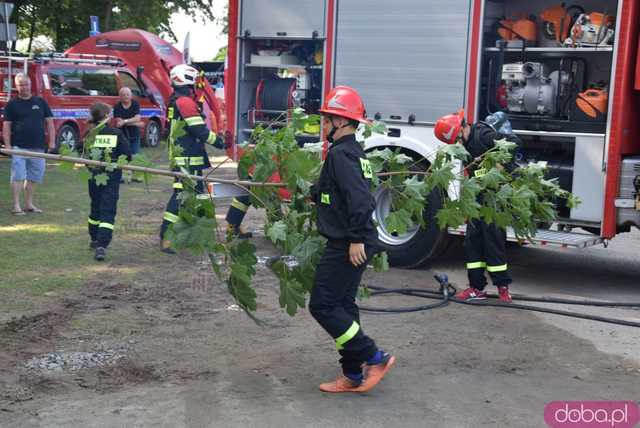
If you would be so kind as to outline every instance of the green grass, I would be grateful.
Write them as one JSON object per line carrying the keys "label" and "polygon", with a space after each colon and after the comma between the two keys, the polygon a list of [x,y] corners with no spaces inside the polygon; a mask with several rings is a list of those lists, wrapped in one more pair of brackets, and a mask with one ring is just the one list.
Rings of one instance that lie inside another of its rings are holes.
{"label": "green grass", "polygon": [[[52,295],[59,295],[107,272],[109,264],[98,264],[93,259],[93,252],[88,249],[89,238],[87,230],[87,219],[89,211],[89,199],[86,182],[71,171],[59,171],[57,162],[48,162],[44,183],[36,188],[34,201],[45,213],[16,216],[11,213],[12,205],[11,191],[9,186],[10,160],[0,156],[0,296],[0,310],[11,311],[20,311],[28,309],[40,299]],[[151,213],[153,219],[143,222],[136,218],[135,209],[130,210],[131,201],[143,201],[151,206],[160,204],[168,198],[169,180],[156,178],[147,191],[142,185],[122,186],[113,245],[109,249],[115,256],[124,244],[118,241],[119,237],[146,237],[157,234],[161,214]],[[149,157],[158,159],[162,157],[163,149],[144,149]],[[138,269],[119,269],[118,274],[126,277],[140,274]],[[148,250],[135,255],[142,260],[152,257]]]}

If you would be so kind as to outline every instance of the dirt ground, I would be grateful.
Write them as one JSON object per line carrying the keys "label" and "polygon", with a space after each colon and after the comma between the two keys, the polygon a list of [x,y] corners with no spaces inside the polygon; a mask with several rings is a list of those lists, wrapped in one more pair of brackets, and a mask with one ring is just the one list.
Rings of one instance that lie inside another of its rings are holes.
{"label": "dirt ground", "polygon": [[[124,235],[119,253],[110,259],[108,273],[36,310],[0,323],[0,427],[48,427],[350,427],[417,426],[460,427],[542,427],[544,405],[550,401],[578,399],[640,400],[640,363],[638,359],[598,349],[593,342],[532,313],[488,308],[478,309],[457,305],[432,311],[401,315],[363,315],[364,328],[385,348],[397,355],[398,364],[378,388],[365,395],[324,395],[316,387],[339,373],[332,342],[305,310],[292,319],[279,308],[277,283],[266,267],[259,266],[256,283],[259,299],[258,316],[268,324],[261,328],[235,307],[224,286],[215,280],[203,259],[186,254],[171,256],[159,253],[142,281],[128,282],[120,273],[136,267],[136,252],[154,249],[158,238],[128,240]],[[85,369],[53,371],[25,367],[30,359],[54,352],[92,352],[98,350],[116,350],[124,356],[111,365]],[[383,274],[367,271],[364,282],[375,286],[435,288],[432,270],[392,270]],[[164,207],[141,200],[129,203],[139,213],[139,221],[157,222]],[[423,304],[407,297],[375,298],[366,303],[385,306]],[[638,329],[623,328],[620,339],[630,341],[629,348],[638,350]],[[275,253],[262,235],[255,238],[260,256]],[[251,209],[248,226],[259,230],[261,214]],[[443,263],[458,264],[460,255],[454,250]]]}

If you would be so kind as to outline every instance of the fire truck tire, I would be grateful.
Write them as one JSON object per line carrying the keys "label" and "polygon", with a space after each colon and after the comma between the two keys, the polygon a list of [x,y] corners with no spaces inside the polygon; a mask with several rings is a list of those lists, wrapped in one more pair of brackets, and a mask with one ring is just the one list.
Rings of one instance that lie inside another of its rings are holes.
{"label": "fire truck tire", "polygon": [[74,124],[66,123],[61,126],[58,130],[56,137],[56,149],[59,150],[61,146],[65,146],[71,149],[75,149],[79,148],[80,144],[79,134],[78,130]]}
{"label": "fire truck tire", "polygon": [[144,140],[145,146],[150,147],[156,147],[159,145],[161,137],[161,129],[160,125],[157,120],[151,119],[145,128],[144,136]]}
{"label": "fire truck tire", "polygon": [[406,234],[400,235],[396,233],[391,233],[386,229],[382,220],[389,214],[391,207],[391,191],[380,188],[374,194],[376,201],[376,207],[373,216],[378,228],[379,244],[382,249],[388,253],[390,266],[405,268],[416,268],[430,263],[445,252],[451,240],[446,230],[440,230],[437,224],[436,215],[443,204],[443,197],[440,192],[436,190],[429,195],[423,214],[425,222],[425,228],[417,225],[410,229]]}

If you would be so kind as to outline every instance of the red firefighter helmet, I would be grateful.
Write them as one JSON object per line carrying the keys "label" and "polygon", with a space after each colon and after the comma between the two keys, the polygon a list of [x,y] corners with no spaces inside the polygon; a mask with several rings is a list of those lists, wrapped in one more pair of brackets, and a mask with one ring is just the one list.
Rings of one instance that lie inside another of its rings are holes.
{"label": "red firefighter helmet", "polygon": [[326,97],[322,107],[319,111],[322,114],[344,117],[345,118],[358,121],[365,124],[370,122],[366,118],[366,113],[363,101],[357,91],[350,87],[346,86],[337,86],[330,90]]}
{"label": "red firefighter helmet", "polygon": [[464,109],[460,109],[457,113],[446,115],[437,120],[434,131],[436,137],[443,142],[450,144],[455,144],[460,133],[464,122]]}

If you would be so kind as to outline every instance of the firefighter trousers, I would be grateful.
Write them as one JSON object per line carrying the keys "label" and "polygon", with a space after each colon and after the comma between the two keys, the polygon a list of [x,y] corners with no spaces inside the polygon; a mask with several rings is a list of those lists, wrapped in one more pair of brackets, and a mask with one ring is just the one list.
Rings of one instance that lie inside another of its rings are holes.
{"label": "firefighter trousers", "polygon": [[479,219],[474,219],[467,224],[467,229],[464,243],[467,272],[470,286],[479,290],[483,290],[487,284],[485,274],[485,270],[488,272],[495,286],[508,286],[512,281],[508,271],[508,267],[506,259],[506,234],[505,230],[498,227],[494,224],[488,224]]}
{"label": "firefighter trousers", "polygon": [[[374,341],[365,334],[360,323],[359,310],[355,300],[362,275],[366,268],[366,264],[354,268],[349,260],[348,249],[348,243],[336,244],[330,240],[326,245],[324,253],[317,266],[309,304],[310,313],[314,318],[332,337],[341,356],[340,362],[344,373],[350,373],[354,374],[362,372],[362,363],[373,357],[378,350]],[[367,246],[366,250],[369,260],[373,254],[373,249]]]}
{"label": "firefighter trousers", "polygon": [[250,205],[250,197],[247,195],[233,198],[230,206],[226,216],[226,220],[228,224],[236,228],[238,228],[242,222]]}
{"label": "firefighter trousers", "polygon": [[91,201],[90,208],[90,214],[88,220],[88,230],[92,241],[96,241],[98,247],[107,248],[111,241],[113,233],[119,193],[120,181],[122,177],[121,169],[106,173],[108,177],[107,183],[103,185],[97,185],[95,179],[90,179],[88,183],[88,188]]}
{"label": "firefighter trousers", "polygon": [[[176,177],[173,184],[173,193],[167,204],[163,217],[163,221],[160,230],[160,238],[165,240],[165,235],[168,228],[172,224],[177,222],[179,218],[178,215],[181,203],[181,195],[183,191],[183,183]],[[197,181],[195,185],[196,192],[200,194],[204,192],[204,185],[202,181]],[[189,169],[189,174],[196,175],[201,175],[201,171],[197,170]]]}

